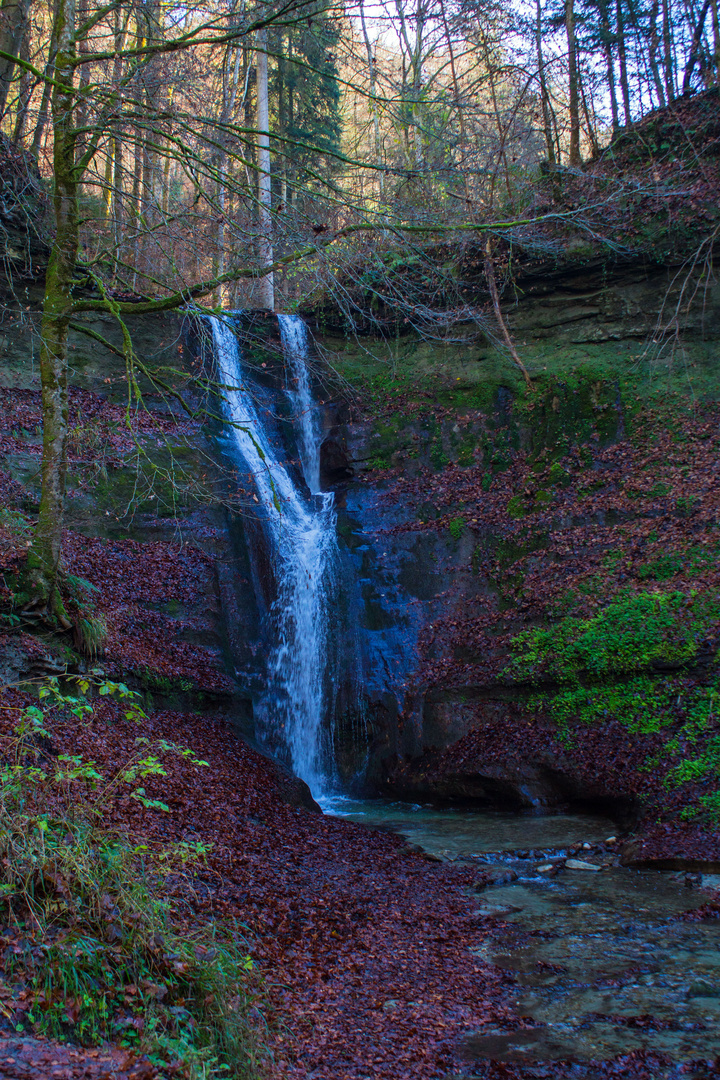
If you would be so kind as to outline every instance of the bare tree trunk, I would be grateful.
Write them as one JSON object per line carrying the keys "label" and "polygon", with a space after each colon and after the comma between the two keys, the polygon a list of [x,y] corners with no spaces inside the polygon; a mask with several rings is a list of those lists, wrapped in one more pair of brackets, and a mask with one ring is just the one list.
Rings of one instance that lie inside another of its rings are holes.
{"label": "bare tree trunk", "polygon": [[[360,5],[360,17],[368,64],[369,92],[369,100],[374,132],[375,154],[375,163],[378,167],[382,166],[382,147],[380,129],[380,120],[377,102],[376,69],[376,63],[373,55],[365,18],[364,3]],[[382,170],[379,174],[379,187],[381,199],[384,195],[385,189],[385,178]]]}
{"label": "bare tree trunk", "polygon": [[627,68],[626,44],[622,4],[622,0],[616,0],[616,17],[618,52],[620,72],[620,79],[624,111],[625,126],[629,126],[632,121],[629,86]]}
{"label": "bare tree trunk", "polygon": [[492,241],[489,235],[485,244],[484,267],[486,279],[492,302],[495,317],[506,345],[515,363],[521,371],[527,387],[532,388],[531,380],[528,372],[520,357],[514,344],[502,313],[497,285],[492,259]]}
{"label": "bare tree trunk", "polygon": [[556,160],[549,98],[545,73],[545,65],[542,47],[542,17],[541,0],[536,0],[536,18],[535,29],[537,58],[541,97],[544,133],[549,163],[555,164]]}
{"label": "bare tree trunk", "polygon": [[607,81],[611,107],[613,135],[619,130],[619,116],[616,87],[615,73],[612,49],[613,35],[610,22],[607,0],[598,0],[598,7],[600,18],[602,49],[605,55],[607,74]]}
{"label": "bare tree trunk", "polygon": [[58,47],[52,105],[54,140],[54,211],[56,231],[47,269],[41,332],[40,361],[43,421],[42,485],[38,522],[28,557],[28,569],[32,594],[30,606],[42,608],[49,615],[56,616],[65,627],[69,625],[58,588],[66,479],[68,419],[67,358],[67,335],[72,303],[71,290],[77,258],[79,235],[78,190],[75,168],[76,138],[73,111],[75,100],[73,83],[75,50],[73,37],[75,12],[73,0],[55,0],[55,30]]}
{"label": "bare tree trunk", "polygon": [[140,254],[140,242],[141,220],[139,211],[140,207],[142,178],[143,153],[144,136],[141,128],[136,125],[135,130],[134,163],[133,168],[133,182],[129,216],[134,235],[132,241],[132,259],[133,265],[132,288],[136,291],[138,280],[138,266]]}
{"label": "bare tree trunk", "polygon": [[663,85],[658,64],[657,55],[660,43],[660,37],[658,28],[659,0],[653,0],[650,16],[649,29],[649,63],[655,87],[660,105],[664,106],[666,102],[665,88]]}
{"label": "bare tree trunk", "polygon": [[[15,145],[19,145],[23,137],[25,125],[34,88],[30,80],[30,74],[25,70],[21,76],[19,82],[15,123],[13,131],[12,140]],[[29,34],[25,33],[22,40],[20,50],[20,59],[29,60]]]}
{"label": "bare tree trunk", "polygon": [[[14,57],[18,56],[21,45],[27,31],[28,15],[31,0],[2,0],[0,7],[0,51],[7,53]],[[4,115],[6,109],[9,90],[14,74],[16,65],[14,61],[0,57],[0,117]]]}
{"label": "bare tree trunk", "polygon": [[596,135],[591,115],[591,110],[588,105],[585,88],[585,84],[579,69],[578,76],[579,86],[585,120],[589,139],[594,157],[598,157],[600,152],[599,144]]}
{"label": "bare tree trunk", "polygon": [[49,45],[48,60],[45,67],[45,81],[30,152],[37,158],[41,147],[45,128],[52,89],[51,79],[54,73],[57,48],[54,25]]}
{"label": "bare tree trunk", "polygon": [[667,98],[667,102],[671,103],[676,97],[675,87],[674,62],[673,53],[672,26],[669,6],[670,0],[662,0],[663,28],[663,42],[665,77],[665,82]]}
{"label": "bare tree trunk", "polygon": [[[262,269],[272,266],[273,260],[272,227],[272,202],[270,160],[269,114],[267,53],[267,30],[263,29],[258,34],[256,58],[257,84],[258,162],[258,248],[259,264]],[[274,310],[274,284],[272,270],[258,279],[256,293],[260,307],[270,311]]]}
{"label": "bare tree trunk", "polygon": [[689,55],[683,81],[683,93],[689,92],[695,66],[699,57],[704,26],[710,6],[711,0],[705,0],[704,4],[698,17],[694,31]]}
{"label": "bare tree trunk", "polygon": [[[125,213],[123,193],[124,177],[123,157],[124,147],[120,124],[116,122],[112,143],[114,170],[112,181],[112,205],[114,266],[113,277],[117,276],[118,264],[124,236],[124,221]],[[123,70],[122,59],[120,55],[129,21],[129,12],[124,26],[120,26],[120,10],[118,9],[115,16],[115,56],[113,64],[113,88],[119,91]]]}
{"label": "bare tree trunk", "polygon": [[575,28],[574,0],[565,0],[565,21],[568,49],[569,108],[570,118],[570,132],[569,163],[573,168],[581,165],[580,144],[580,127],[577,52],[577,46]]}

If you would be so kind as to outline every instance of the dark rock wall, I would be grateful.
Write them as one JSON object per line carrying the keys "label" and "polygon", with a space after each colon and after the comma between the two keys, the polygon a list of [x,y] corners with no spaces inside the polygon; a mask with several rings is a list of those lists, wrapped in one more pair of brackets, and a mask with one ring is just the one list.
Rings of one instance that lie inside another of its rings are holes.
{"label": "dark rock wall", "polygon": [[[548,604],[611,552],[658,554],[650,523],[656,521],[681,549],[713,524],[713,493],[687,516],[704,478],[706,429],[717,430],[720,291],[716,283],[689,281],[682,268],[636,267],[587,267],[520,282],[517,303],[507,306],[507,319],[535,381],[528,397],[510,364],[488,343],[435,347],[418,343],[374,343],[378,365],[363,364],[353,343],[326,339],[341,373],[365,383],[351,420],[333,431],[356,477],[338,484],[339,529],[354,587],[352,606],[362,670],[360,700],[353,716],[338,721],[337,748],[344,781],[361,789],[407,797],[517,807],[598,804],[627,814],[643,797],[638,779],[651,739],[629,748],[627,731],[613,730],[589,751],[597,761],[627,759],[622,767],[592,768],[564,744],[551,724],[540,735],[527,705],[539,689],[507,674],[511,638],[527,626],[551,624],[560,614]],[[645,588],[639,556],[626,575],[633,588]],[[622,583],[597,584],[598,601],[611,598]]]}

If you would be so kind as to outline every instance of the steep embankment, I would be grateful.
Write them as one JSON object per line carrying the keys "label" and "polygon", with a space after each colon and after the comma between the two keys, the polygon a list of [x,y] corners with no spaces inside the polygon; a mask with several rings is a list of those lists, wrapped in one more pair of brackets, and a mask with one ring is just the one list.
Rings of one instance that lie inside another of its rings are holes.
{"label": "steep embankment", "polygon": [[[551,278],[520,279],[517,302],[506,304],[506,315],[534,381],[529,390],[490,344],[429,345],[407,338],[393,342],[333,343],[338,369],[361,388],[354,420],[345,429],[348,453],[360,475],[345,499],[348,547],[366,540],[372,585],[358,613],[367,655],[402,641],[402,677],[367,695],[368,718],[375,742],[367,774],[378,790],[399,795],[510,806],[602,805],[641,825],[642,841],[627,857],[639,860],[719,860],[718,821],[717,651],[720,644],[718,366],[720,297],[713,281],[698,281],[687,268],[569,266]],[[359,750],[345,747],[348,775],[363,762]]]}

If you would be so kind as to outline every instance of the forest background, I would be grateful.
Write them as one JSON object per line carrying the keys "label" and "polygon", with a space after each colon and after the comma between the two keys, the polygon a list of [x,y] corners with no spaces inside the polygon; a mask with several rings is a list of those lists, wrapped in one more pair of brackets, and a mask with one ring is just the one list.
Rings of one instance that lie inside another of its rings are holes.
{"label": "forest background", "polygon": [[[650,199],[655,210],[683,192],[687,176],[677,162],[630,175],[606,166],[602,148],[647,112],[717,82],[720,50],[717,0],[567,0],[508,5],[428,0],[357,5],[307,0],[183,4],[5,0],[0,11],[0,106],[6,153],[5,193],[32,233],[22,253],[5,244],[10,276],[31,272],[49,251],[40,354],[43,391],[43,486],[38,525],[28,563],[32,581],[27,601],[66,621],[56,585],[60,559],[67,439],[67,335],[70,328],[98,337],[82,318],[99,310],[123,317],[200,302],[223,307],[282,308],[334,306],[351,327],[368,318],[445,339],[462,323],[488,329],[488,312],[469,301],[456,258],[460,250],[484,271],[497,333],[511,358],[530,380],[502,317],[499,297],[516,249],[545,256],[599,245],[617,254],[638,245],[637,210]],[[139,361],[123,323],[129,399],[139,398],[138,373],[158,381]]]}

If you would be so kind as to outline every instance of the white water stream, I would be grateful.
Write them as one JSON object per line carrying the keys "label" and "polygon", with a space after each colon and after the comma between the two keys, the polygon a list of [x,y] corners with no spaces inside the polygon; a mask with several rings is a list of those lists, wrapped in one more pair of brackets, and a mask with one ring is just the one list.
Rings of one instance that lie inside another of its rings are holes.
{"label": "white water stream", "polygon": [[253,391],[245,372],[238,338],[230,315],[226,318],[210,317],[219,378],[224,385],[225,410],[237,450],[251,472],[262,512],[262,521],[278,589],[271,611],[273,645],[267,660],[264,692],[254,707],[257,735],[285,746],[293,771],[308,783],[315,797],[322,796],[329,785],[329,757],[324,746],[327,736],[325,729],[329,617],[335,585],[337,554],[336,523],[333,493],[320,491],[319,456],[321,433],[310,386],[307,333],[300,317],[278,316],[289,377],[286,393],[291,405],[307,492],[301,489],[274,450],[253,398]]}

